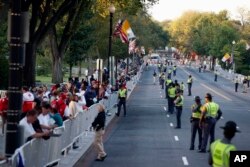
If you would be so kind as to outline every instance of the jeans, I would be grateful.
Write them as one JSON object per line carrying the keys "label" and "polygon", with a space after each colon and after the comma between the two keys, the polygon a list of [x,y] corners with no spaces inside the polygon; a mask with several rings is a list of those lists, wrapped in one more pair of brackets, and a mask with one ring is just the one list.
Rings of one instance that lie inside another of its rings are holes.
{"label": "jeans", "polygon": [[176,106],[176,113],[177,127],[180,128],[181,128],[181,118],[182,110],[182,106]]}
{"label": "jeans", "polygon": [[191,96],[192,95],[191,90],[192,84],[190,83],[188,83],[188,95]]}
{"label": "jeans", "polygon": [[118,109],[117,116],[119,116],[121,109],[122,104],[123,105],[124,113],[124,117],[126,114],[126,99],[125,98],[121,98],[119,101],[118,105]]}
{"label": "jeans", "polygon": [[199,121],[201,120],[197,119],[194,119],[191,123],[191,141],[190,148],[194,148],[195,146],[194,142],[195,143],[196,134],[198,131],[198,137],[199,141],[198,148],[199,149],[201,148],[202,138],[202,130],[199,126]]}

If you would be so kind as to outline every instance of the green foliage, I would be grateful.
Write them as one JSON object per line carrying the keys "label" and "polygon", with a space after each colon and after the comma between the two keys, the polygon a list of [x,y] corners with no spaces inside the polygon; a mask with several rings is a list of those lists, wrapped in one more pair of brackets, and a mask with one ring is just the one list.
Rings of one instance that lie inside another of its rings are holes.
{"label": "green foliage", "polygon": [[48,50],[44,49],[42,53],[41,49],[37,58],[37,62],[36,71],[38,76],[47,76],[51,75],[52,71],[52,64],[51,55],[49,55]]}

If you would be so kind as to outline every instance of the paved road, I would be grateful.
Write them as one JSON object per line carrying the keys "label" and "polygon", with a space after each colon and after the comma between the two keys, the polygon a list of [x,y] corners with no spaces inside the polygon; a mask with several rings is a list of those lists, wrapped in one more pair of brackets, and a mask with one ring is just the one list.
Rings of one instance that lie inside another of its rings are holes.
{"label": "paved road", "polygon": [[169,166],[180,167],[184,166],[199,167],[207,167],[208,153],[197,153],[197,150],[189,151],[190,135],[190,127],[189,118],[191,114],[190,107],[193,102],[193,97],[198,94],[204,100],[205,93],[209,92],[214,96],[214,100],[219,103],[223,112],[223,118],[216,124],[216,138],[222,138],[222,130],[218,127],[224,125],[226,121],[231,120],[236,121],[242,133],[236,135],[232,142],[234,143],[239,150],[250,150],[250,145],[249,141],[250,137],[249,121],[250,115],[249,94],[237,93],[233,92],[233,84],[227,80],[219,77],[216,83],[213,80],[213,74],[209,73],[198,73],[197,69],[181,67],[178,68],[176,80],[186,82],[189,73],[194,76],[193,93],[192,97],[187,95],[187,90],[184,94],[185,101],[182,118],[182,129],[174,129],[176,122],[175,114],[169,115],[166,113],[167,103],[164,92],[159,85],[152,85],[152,76],[154,67],[150,67],[150,70],[144,72],[140,81],[141,81],[136,87],[131,95],[127,105],[128,106],[127,117],[114,118],[107,130],[105,137],[105,148],[108,155],[104,162],[94,162],[96,155],[94,150],[90,149],[78,162],[74,167],[100,167],[153,167],[164,167]]}

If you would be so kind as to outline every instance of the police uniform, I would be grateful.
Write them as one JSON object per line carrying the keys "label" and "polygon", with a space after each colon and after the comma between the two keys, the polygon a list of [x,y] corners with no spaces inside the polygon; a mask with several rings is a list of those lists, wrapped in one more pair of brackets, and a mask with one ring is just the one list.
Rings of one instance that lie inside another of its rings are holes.
{"label": "police uniform", "polygon": [[177,97],[175,101],[174,101],[176,109],[176,116],[177,124],[176,128],[178,129],[181,128],[181,117],[183,106],[184,98],[180,91],[177,91]]}
{"label": "police uniform", "polygon": [[236,75],[235,82],[235,92],[237,92],[239,83],[239,79]]}
{"label": "police uniform", "polygon": [[230,151],[235,151],[236,149],[236,147],[232,144],[231,143],[231,139],[234,137],[235,133],[235,132],[239,132],[236,127],[237,127],[236,123],[232,121],[227,121],[229,122],[226,122],[225,126],[220,128],[224,129],[224,137],[221,141],[221,139],[219,139],[213,142],[210,146],[210,152],[211,150],[209,157],[209,164],[213,166],[214,167],[229,167],[230,159]]}
{"label": "police uniform", "polygon": [[175,65],[173,68],[173,76],[176,76],[176,71],[177,67]]}
{"label": "police uniform", "polygon": [[176,95],[176,89],[173,84],[172,82],[169,86],[168,91],[168,112],[171,114],[173,114],[174,110],[174,102]]}
{"label": "police uniform", "polygon": [[[201,148],[199,152],[206,152],[206,149],[209,136],[210,136],[210,143],[212,143],[213,142],[215,137],[214,135],[215,131],[215,127],[217,120],[219,120],[222,114],[218,104],[212,101],[209,101],[203,105],[201,109],[203,116],[201,119],[200,123],[200,125],[202,121],[202,141]],[[212,96],[208,93],[205,97],[211,100],[212,100]]]}
{"label": "police uniform", "polygon": [[165,82],[165,97],[168,98],[168,90],[169,86],[172,82],[173,81],[169,78],[167,78],[167,80]]}
{"label": "police uniform", "polygon": [[118,90],[118,96],[119,100],[118,105],[118,113],[117,111],[116,115],[119,116],[121,108],[122,104],[123,106],[124,112],[124,116],[126,116],[126,101],[127,93],[127,89],[126,89],[122,87]]}
{"label": "police uniform", "polygon": [[195,100],[196,103],[191,106],[192,115],[191,118],[190,123],[191,121],[191,137],[190,150],[194,150],[195,146],[195,140],[197,131],[198,133],[198,137],[199,141],[198,148],[200,151],[202,139],[202,131],[200,127],[199,126],[200,119],[201,117],[201,113],[200,109],[202,105],[201,105],[200,101],[200,97],[196,95]]}

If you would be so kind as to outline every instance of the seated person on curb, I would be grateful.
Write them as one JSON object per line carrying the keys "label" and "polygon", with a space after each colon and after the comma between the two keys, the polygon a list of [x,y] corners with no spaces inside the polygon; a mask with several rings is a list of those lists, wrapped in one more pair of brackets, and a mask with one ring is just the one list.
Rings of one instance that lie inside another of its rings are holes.
{"label": "seated person on curb", "polygon": [[26,142],[34,138],[41,138],[47,136],[49,136],[50,132],[50,131],[43,132],[39,133],[35,131],[32,125],[37,119],[37,115],[38,115],[36,110],[32,110],[28,111],[26,115],[19,123],[19,125],[23,126],[24,130],[24,138],[25,142]]}

